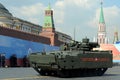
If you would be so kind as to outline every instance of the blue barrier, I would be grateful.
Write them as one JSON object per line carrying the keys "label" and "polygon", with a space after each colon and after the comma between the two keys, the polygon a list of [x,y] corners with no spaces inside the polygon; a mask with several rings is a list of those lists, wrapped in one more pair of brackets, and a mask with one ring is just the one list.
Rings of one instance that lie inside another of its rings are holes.
{"label": "blue barrier", "polygon": [[8,59],[12,56],[11,55],[15,54],[17,58],[22,58],[26,55],[27,55],[32,52],[36,52],[47,51],[59,50],[59,47],[55,46],[51,46],[46,44],[35,42],[24,40],[16,38],[6,36],[0,35],[0,53],[4,53],[6,58]]}

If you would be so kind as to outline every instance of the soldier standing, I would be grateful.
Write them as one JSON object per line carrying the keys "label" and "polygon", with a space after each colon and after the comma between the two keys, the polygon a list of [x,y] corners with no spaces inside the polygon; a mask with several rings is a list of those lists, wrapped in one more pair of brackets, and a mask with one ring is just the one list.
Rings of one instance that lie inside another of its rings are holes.
{"label": "soldier standing", "polygon": [[2,62],[1,57],[1,53],[0,55],[0,68],[2,65],[2,63],[1,60]]}
{"label": "soldier standing", "polygon": [[5,67],[5,54],[1,54],[1,61],[2,67]]}

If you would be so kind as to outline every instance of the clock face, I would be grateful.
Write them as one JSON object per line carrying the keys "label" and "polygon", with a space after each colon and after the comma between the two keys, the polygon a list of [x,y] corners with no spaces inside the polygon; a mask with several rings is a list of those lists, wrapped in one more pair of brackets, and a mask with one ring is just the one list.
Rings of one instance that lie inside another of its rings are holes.
{"label": "clock face", "polygon": [[50,26],[50,23],[48,23],[48,26]]}
{"label": "clock face", "polygon": [[45,26],[50,26],[50,23],[45,23]]}
{"label": "clock face", "polygon": [[47,23],[45,23],[45,26],[47,26]]}

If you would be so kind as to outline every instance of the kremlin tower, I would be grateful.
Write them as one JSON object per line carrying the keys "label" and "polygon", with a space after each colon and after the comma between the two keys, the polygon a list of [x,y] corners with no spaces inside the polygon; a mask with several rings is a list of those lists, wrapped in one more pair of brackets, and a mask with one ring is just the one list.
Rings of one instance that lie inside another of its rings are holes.
{"label": "kremlin tower", "polygon": [[55,29],[53,17],[53,9],[52,11],[49,3],[47,10],[46,8],[45,12],[44,25],[43,24],[42,30],[40,34],[40,36],[42,36],[50,39],[50,45],[53,46],[59,46],[65,42],[67,42],[68,41],[69,43],[69,40],[67,40],[72,38],[68,35],[57,31]]}
{"label": "kremlin tower", "polygon": [[41,31],[40,35],[45,37],[50,38],[51,44],[49,45],[54,45],[55,40],[54,42],[55,37],[54,39],[55,35],[55,31],[53,17],[53,11],[51,10],[50,3],[48,7],[45,11],[45,13],[44,24],[42,29],[42,33]]}
{"label": "kremlin tower", "polygon": [[118,31],[115,31],[114,33],[114,37],[113,44],[114,44],[119,41],[118,36]]}
{"label": "kremlin tower", "polygon": [[104,18],[103,9],[102,4],[103,6],[103,2],[101,2],[101,8],[100,13],[99,24],[97,38],[97,42],[100,44],[107,44],[108,42],[108,40],[106,36],[106,27]]}

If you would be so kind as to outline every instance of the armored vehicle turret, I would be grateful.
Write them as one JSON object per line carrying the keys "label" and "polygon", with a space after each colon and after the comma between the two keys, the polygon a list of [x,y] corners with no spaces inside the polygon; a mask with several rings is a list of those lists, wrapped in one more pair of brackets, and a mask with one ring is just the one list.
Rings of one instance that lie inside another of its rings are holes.
{"label": "armored vehicle turret", "polygon": [[82,42],[73,41],[72,43],[65,43],[64,45],[60,46],[60,50],[56,51],[48,52],[44,52],[30,53],[32,54],[28,55],[28,58],[32,67],[41,75],[52,75],[62,77],[66,77],[83,76],[100,76],[104,74],[107,69],[112,67],[113,62],[112,61],[112,53],[111,51],[107,51],[93,50],[93,48],[98,48],[99,46],[99,44],[94,42],[89,42],[89,40],[88,38],[84,38],[82,41]]}

